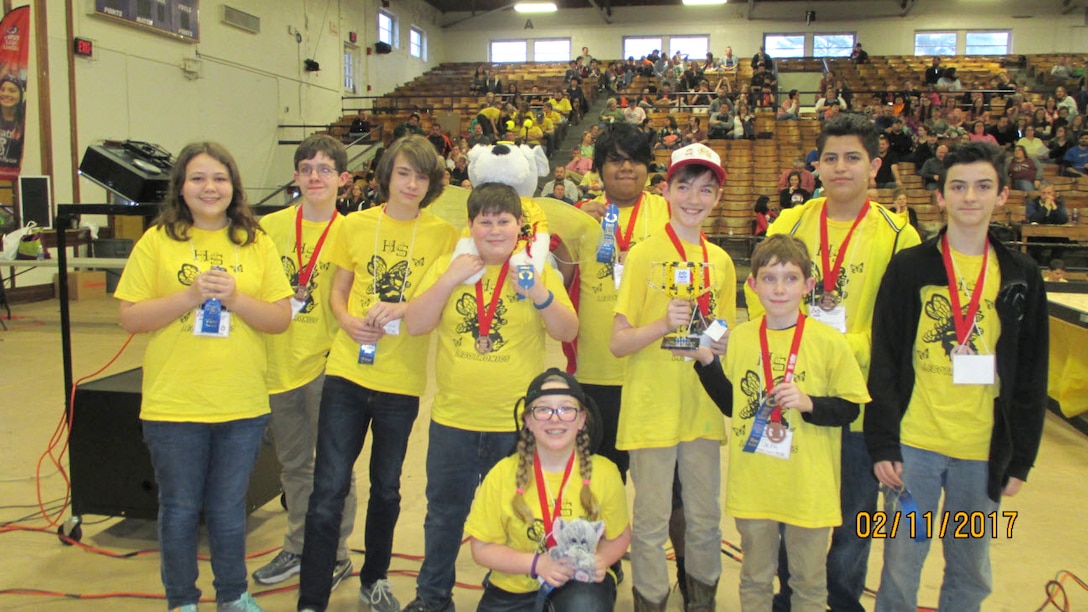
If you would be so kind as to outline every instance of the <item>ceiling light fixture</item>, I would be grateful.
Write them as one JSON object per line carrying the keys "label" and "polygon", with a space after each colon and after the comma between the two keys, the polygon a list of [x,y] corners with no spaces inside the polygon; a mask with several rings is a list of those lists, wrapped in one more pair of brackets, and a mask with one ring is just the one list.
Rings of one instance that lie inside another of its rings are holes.
{"label": "ceiling light fixture", "polygon": [[558,9],[556,4],[552,2],[520,2],[514,5],[515,12],[524,13],[535,13],[556,12]]}
{"label": "ceiling light fixture", "polygon": [[687,6],[694,6],[717,5],[721,5],[726,3],[726,0],[683,0],[683,4]]}

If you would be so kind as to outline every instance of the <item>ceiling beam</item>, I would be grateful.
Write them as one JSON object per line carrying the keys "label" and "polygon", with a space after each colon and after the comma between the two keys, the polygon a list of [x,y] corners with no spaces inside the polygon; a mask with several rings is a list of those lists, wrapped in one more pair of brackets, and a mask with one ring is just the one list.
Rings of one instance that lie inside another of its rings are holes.
{"label": "ceiling beam", "polygon": [[[474,12],[468,16],[451,22],[440,26],[443,30],[469,20],[505,10],[512,9],[516,3],[516,0],[510,2],[506,5],[478,13]],[[473,10],[475,10],[475,3],[473,3]]]}
{"label": "ceiling beam", "polygon": [[588,0],[589,4],[596,9],[599,16],[604,20],[606,24],[611,24],[612,22],[610,11],[608,12],[598,4],[596,0]]}
{"label": "ceiling beam", "polygon": [[754,0],[748,0],[748,5],[747,18],[750,22],[754,17],[754,7],[755,3]]}

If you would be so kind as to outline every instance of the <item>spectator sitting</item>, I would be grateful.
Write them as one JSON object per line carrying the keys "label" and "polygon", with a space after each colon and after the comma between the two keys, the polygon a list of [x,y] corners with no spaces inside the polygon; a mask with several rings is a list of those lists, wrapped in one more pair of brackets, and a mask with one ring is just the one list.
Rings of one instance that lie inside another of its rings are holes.
{"label": "spectator sitting", "polygon": [[468,173],[467,169],[468,161],[466,155],[458,155],[454,162],[454,168],[450,172],[450,183],[454,185],[461,185],[468,177]]}
{"label": "spectator sitting", "polygon": [[467,140],[468,146],[471,148],[479,144],[488,145],[493,144],[494,140],[491,136],[485,134],[483,124],[482,122],[475,122],[472,127],[472,133]]}
{"label": "spectator sitting", "polygon": [[583,156],[580,145],[576,145],[571,149],[572,160],[565,166],[568,172],[578,175],[575,179],[572,175],[572,179],[580,181],[583,176],[591,170],[592,166],[592,157],[587,157]]}
{"label": "spectator sitting", "polygon": [[475,69],[474,75],[469,89],[470,93],[482,95],[488,92],[487,81],[487,73],[482,64],[477,66]]}
{"label": "spectator sitting", "polygon": [[633,101],[632,100],[623,110],[623,114],[626,121],[633,124],[638,125],[645,121],[647,116],[644,108],[640,105]]}
{"label": "spectator sitting", "polygon": [[899,185],[899,175],[898,160],[895,153],[890,150],[889,142],[886,135],[881,133],[879,137],[879,152],[878,156],[881,161],[880,166],[873,181],[873,186],[879,189],[896,189]]}
{"label": "spectator sitting", "polygon": [[832,107],[838,107],[839,111],[846,109],[846,103],[844,99],[838,95],[835,89],[830,87],[825,90],[825,95],[821,98],[817,100],[815,110],[818,118],[824,120]]}
{"label": "spectator sitting", "polygon": [[567,167],[560,165],[555,167],[553,174],[554,178],[543,186],[541,193],[546,195],[553,192],[553,187],[557,184],[564,184],[564,193],[570,196],[575,197],[578,193],[578,188],[577,183],[569,179],[567,175]]}
{"label": "spectator sitting", "polygon": [[885,131],[885,135],[888,139],[890,148],[899,158],[908,158],[912,152],[913,139],[911,134],[905,126],[903,119],[899,117],[895,117],[891,126]]}
{"label": "spectator sitting", "polygon": [[976,120],[971,127],[971,131],[968,136],[971,141],[980,141],[998,145],[996,138],[992,133],[988,132],[984,121],[980,120]]}
{"label": "spectator sitting", "polygon": [[657,97],[653,103],[655,108],[660,109],[665,109],[671,111],[675,110],[679,105],[679,96],[673,93],[671,84],[666,81],[661,84],[661,89]]}
{"label": "spectator sitting", "polygon": [[791,168],[782,172],[777,187],[779,191],[786,189],[789,184],[789,178],[791,174],[796,173],[800,175],[801,182],[800,184],[801,188],[810,193],[814,192],[816,185],[816,180],[814,174],[807,169],[803,158],[797,157],[793,159]]}
{"label": "spectator sitting", "polygon": [[769,226],[777,217],[777,213],[769,208],[770,197],[766,196],[760,196],[754,206],[755,219],[754,222],[754,236],[765,236]]}
{"label": "spectator sitting", "polygon": [[663,186],[666,182],[666,177],[659,173],[655,173],[650,177],[646,191],[654,195],[663,196]]}
{"label": "spectator sitting", "polygon": [[893,197],[892,208],[894,212],[906,220],[913,227],[919,231],[917,212],[908,206],[908,198],[905,190],[901,189],[897,189],[894,193]]}
{"label": "spectator sitting", "polygon": [[1064,260],[1059,258],[1052,258],[1049,263],[1047,272],[1044,276],[1044,280],[1050,282],[1068,282],[1066,275],[1066,266]]}
{"label": "spectator sitting", "polygon": [[617,122],[622,122],[626,120],[624,113],[621,109],[618,108],[616,98],[608,98],[606,101],[606,108],[599,113],[599,118],[602,125]]}
{"label": "spectator sitting", "polygon": [[595,198],[603,193],[603,183],[597,171],[591,170],[584,174],[579,185],[579,189],[583,197]]}
{"label": "spectator sitting", "polygon": [[656,150],[674,150],[679,148],[681,144],[681,134],[675,118],[671,115],[666,118],[666,125],[662,126],[656,135],[656,141],[653,147]]}
{"label": "spectator sitting", "polygon": [[424,131],[420,125],[421,116],[417,113],[413,112],[409,117],[407,121],[398,125],[393,132],[394,139],[398,139],[407,134],[411,134],[424,135]]}
{"label": "spectator sitting", "polygon": [[1030,124],[1024,127],[1024,136],[1015,142],[1016,146],[1022,146],[1025,150],[1026,155],[1031,158],[1039,159],[1046,158],[1049,152],[1045,142],[1036,136],[1036,128]]}
{"label": "spectator sitting", "polygon": [[1088,175],[1088,132],[1079,134],[1077,146],[1067,150],[1063,159],[1067,164],[1065,171],[1065,175],[1077,177]]}
{"label": "spectator sitting", "polygon": [[1039,187],[1043,174],[1042,166],[1038,160],[1029,156],[1024,146],[1016,144],[1012,157],[1006,161],[1006,171],[1010,179],[1010,184],[1013,189],[1025,191],[1033,191]]}
{"label": "spectator sitting", "polygon": [[996,144],[1009,151],[1018,139],[1019,135],[1015,123],[1011,122],[1008,116],[1002,116],[998,118],[997,123],[988,131],[995,138]]}
{"label": "spectator sitting", "polygon": [[799,98],[797,89],[792,89],[780,107],[776,117],[777,120],[797,120],[799,117]]}
{"label": "spectator sitting", "polygon": [[850,59],[856,64],[863,64],[868,63],[869,59],[868,52],[864,51],[860,42],[857,42],[851,54]]}
{"label": "spectator sitting", "polygon": [[939,82],[940,78],[944,76],[944,69],[940,65],[941,60],[939,56],[934,56],[930,67],[925,70],[924,81],[926,85],[935,85]]}
{"label": "spectator sitting", "polygon": [[922,124],[917,127],[915,139],[916,143],[913,154],[913,161],[917,169],[921,168],[925,161],[934,156],[938,145],[938,139],[936,134],[932,133],[926,125]]}
{"label": "spectator sitting", "polygon": [[943,144],[936,147],[935,156],[925,161],[918,173],[925,180],[925,189],[932,191],[938,188],[940,176],[945,170],[944,159],[948,151],[948,146]]}
{"label": "spectator sitting", "polygon": [[692,115],[689,120],[688,124],[682,132],[682,146],[698,143],[705,143],[708,139],[707,131],[700,126],[700,118],[696,115]]}
{"label": "spectator sitting", "polygon": [[362,137],[371,131],[371,125],[365,109],[359,109],[356,118],[354,118],[349,128],[349,134],[353,139]]}
{"label": "spectator sitting", "polygon": [[956,68],[952,67],[945,70],[944,74],[940,77],[936,83],[936,86],[939,91],[962,91],[962,85],[956,74]]}
{"label": "spectator sitting", "polygon": [[435,147],[436,151],[440,157],[444,158],[448,157],[452,148],[452,144],[448,136],[442,130],[441,125],[436,122],[431,125],[430,133],[426,139]]}
{"label": "spectator sitting", "polygon": [[788,176],[788,182],[787,187],[779,192],[779,206],[781,210],[789,209],[802,204],[811,198],[811,192],[806,190],[801,187],[801,176],[799,171],[791,171]]}
{"label": "spectator sitting", "polygon": [[737,59],[733,54],[732,46],[726,46],[725,53],[721,61],[721,66],[722,70],[734,72],[737,70],[739,65]]}
{"label": "spectator sitting", "polygon": [[1072,79],[1072,72],[1068,64],[1068,59],[1066,56],[1062,56],[1058,59],[1058,63],[1051,68],[1050,73],[1051,79],[1055,81],[1064,81]]}
{"label": "spectator sitting", "polygon": [[696,90],[694,94],[688,96],[688,105],[694,107],[691,112],[698,113],[707,113],[712,99],[709,89],[709,83],[705,80],[700,80],[695,88]]}
{"label": "spectator sitting", "polygon": [[1067,127],[1063,125],[1055,128],[1054,136],[1048,142],[1049,156],[1052,161],[1064,163],[1064,159],[1066,152],[1073,146],[1073,140],[1068,134]]}
{"label": "spectator sitting", "polygon": [[[574,204],[574,201],[566,195],[566,185],[562,182],[554,182],[551,192],[544,192],[548,193],[548,197],[570,204]],[[575,193],[577,193],[577,189],[576,187]]]}

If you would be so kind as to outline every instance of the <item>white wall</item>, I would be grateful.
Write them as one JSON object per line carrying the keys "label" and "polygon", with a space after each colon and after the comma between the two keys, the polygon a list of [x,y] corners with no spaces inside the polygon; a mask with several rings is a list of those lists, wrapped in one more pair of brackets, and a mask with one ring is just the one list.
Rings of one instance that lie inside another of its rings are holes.
{"label": "white wall", "polygon": [[[854,32],[872,55],[912,54],[914,30],[937,29],[1008,29],[1012,31],[1012,52],[1026,54],[1088,49],[1088,31],[1082,10],[1061,16],[1061,0],[919,0],[906,17],[895,0],[867,0],[863,1],[755,3],[752,19],[748,20],[748,3],[734,2],[719,7],[685,7],[669,6],[613,8],[612,23],[606,23],[596,9],[563,10],[553,14],[524,15],[508,10],[481,15],[447,27],[448,52],[445,61],[487,61],[489,40],[536,38],[570,38],[575,55],[582,46],[589,46],[593,56],[607,60],[621,57],[623,36],[689,34],[708,35],[714,55],[720,55],[729,44],[737,55],[750,57],[762,42],[763,33]],[[444,23],[452,23],[469,15],[463,13],[444,15]],[[806,10],[815,10],[817,19],[809,26],[804,25]],[[526,17],[531,18],[534,29],[524,29]]]}

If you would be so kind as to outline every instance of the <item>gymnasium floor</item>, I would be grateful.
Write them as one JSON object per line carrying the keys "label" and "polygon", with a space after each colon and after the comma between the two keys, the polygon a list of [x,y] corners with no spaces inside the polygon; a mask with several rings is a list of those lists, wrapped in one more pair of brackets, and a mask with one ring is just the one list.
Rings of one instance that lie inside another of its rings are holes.
{"label": "gymnasium floor", "polygon": [[[1018,513],[1011,538],[999,536],[992,545],[995,590],[982,609],[1018,611],[1038,610],[1046,599],[1045,584],[1061,570],[1069,570],[1088,580],[1088,529],[1084,529],[1084,501],[1088,492],[1088,438],[1051,413],[1047,420],[1042,449],[1030,481],[1017,497],[1008,499],[1001,509]],[[63,405],[58,302],[14,305],[8,331],[0,331],[0,445],[4,459],[0,466],[0,524],[34,513],[36,509],[35,468],[60,417]],[[112,598],[73,600],[77,594],[85,598],[110,593],[139,593],[161,596],[157,554],[114,559],[59,543],[51,527],[44,532],[0,530],[0,610],[60,610],[117,611],[162,609],[163,601]],[[87,375],[104,365],[121,346],[127,335],[116,325],[116,304],[111,298],[72,303],[75,378]],[[423,555],[423,535],[426,433],[430,403],[427,397],[412,436],[402,487],[403,507],[394,552],[406,555]],[[120,554],[156,548],[154,522],[86,516],[81,543]],[[281,542],[286,516],[275,500],[250,515],[248,552],[272,551],[249,561],[250,572],[269,560]],[[470,586],[479,584],[484,572],[472,562],[466,546],[458,563],[458,579],[466,586],[455,591],[455,600],[461,611],[473,610],[480,594]],[[719,587],[719,609],[739,609],[737,590],[739,563],[723,555],[723,572]],[[250,585],[262,606],[268,611],[289,611],[295,608],[297,578],[285,583],[289,590],[262,594],[266,589]],[[924,572],[920,604],[936,606],[942,563],[939,552],[932,552]],[[42,499],[48,501],[65,495],[64,480],[45,463],[40,483]],[[146,339],[137,336],[109,372],[118,372],[139,366]],[[357,581],[353,578],[334,593],[331,610],[357,610]],[[390,576],[396,594],[404,605],[414,596],[414,578],[399,573]],[[870,561],[869,587],[878,587],[882,545],[876,541]],[[359,465],[360,527],[365,504],[367,445]],[[1072,607],[1088,606],[1088,592],[1065,580]],[[723,515],[722,528],[725,540],[740,545],[732,519]],[[405,573],[419,570],[419,561],[397,558],[392,569]],[[629,582],[621,586],[617,610],[628,610],[632,607]],[[206,596],[212,595],[210,565],[202,564],[200,584]],[[48,597],[11,593],[26,588],[67,594]],[[348,544],[361,549],[362,535],[357,531]],[[18,524],[40,528],[46,523],[39,518]],[[678,593],[673,594],[670,609],[681,610]],[[355,567],[361,566],[362,554],[354,555]],[[554,345],[549,353],[553,361],[559,355]],[[866,608],[872,610],[873,598],[866,597]]]}

